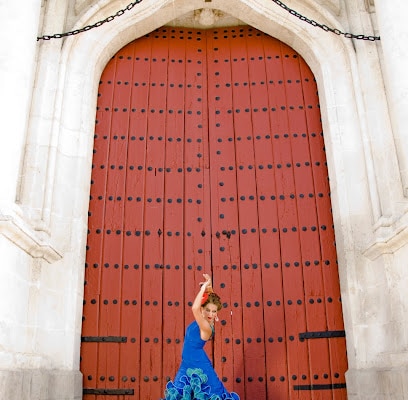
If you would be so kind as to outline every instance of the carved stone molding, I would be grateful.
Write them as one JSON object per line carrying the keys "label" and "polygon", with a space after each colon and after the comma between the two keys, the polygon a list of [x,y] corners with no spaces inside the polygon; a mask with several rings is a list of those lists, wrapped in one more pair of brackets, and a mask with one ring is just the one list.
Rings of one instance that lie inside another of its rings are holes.
{"label": "carved stone molding", "polygon": [[[408,243],[408,220],[408,214],[406,214],[398,220],[397,224],[390,225],[389,227],[379,226],[377,230],[377,236],[369,245],[363,254],[369,259],[374,260],[380,256],[386,254],[393,254]],[[379,221],[378,225],[386,225]]]}
{"label": "carved stone molding", "polygon": [[0,209],[0,233],[32,257],[35,258],[42,258],[49,263],[53,263],[61,259],[62,257],[61,253],[56,250],[49,242],[40,237],[40,233],[33,229],[30,225],[14,212],[4,212]]}
{"label": "carved stone molding", "polygon": [[204,26],[213,26],[219,19],[219,18],[223,16],[222,12],[218,10],[206,8],[202,8],[204,9],[196,10],[194,12],[194,19]]}
{"label": "carved stone molding", "polygon": [[372,13],[375,12],[375,7],[374,0],[365,0],[365,5],[367,12],[368,12]]}

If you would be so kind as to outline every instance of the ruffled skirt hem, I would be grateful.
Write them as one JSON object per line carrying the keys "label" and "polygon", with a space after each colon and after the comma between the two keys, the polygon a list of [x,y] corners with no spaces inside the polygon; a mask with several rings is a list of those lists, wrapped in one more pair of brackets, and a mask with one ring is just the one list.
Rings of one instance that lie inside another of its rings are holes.
{"label": "ruffled skirt hem", "polygon": [[226,391],[220,394],[211,394],[211,388],[207,383],[208,378],[201,368],[189,368],[183,376],[176,382],[169,381],[166,386],[165,395],[165,400],[236,400],[240,400],[239,396],[234,392],[229,393]]}

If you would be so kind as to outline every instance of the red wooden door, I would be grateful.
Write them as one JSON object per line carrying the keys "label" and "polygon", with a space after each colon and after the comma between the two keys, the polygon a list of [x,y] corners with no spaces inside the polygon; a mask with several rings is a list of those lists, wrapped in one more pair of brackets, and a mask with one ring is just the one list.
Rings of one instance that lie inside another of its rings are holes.
{"label": "red wooden door", "polygon": [[316,84],[312,73],[302,58],[290,47],[250,27],[207,30],[163,28],[129,44],[114,56],[103,72],[99,87],[89,214],[81,356],[85,400],[126,399],[156,400],[161,397],[167,380],[173,378],[179,365],[185,326],[193,319],[190,308],[203,272],[212,273],[215,291],[220,294],[224,304],[214,343],[208,348],[218,374],[229,390],[234,390],[247,400],[346,399],[345,378],[347,364],[330,197]]}

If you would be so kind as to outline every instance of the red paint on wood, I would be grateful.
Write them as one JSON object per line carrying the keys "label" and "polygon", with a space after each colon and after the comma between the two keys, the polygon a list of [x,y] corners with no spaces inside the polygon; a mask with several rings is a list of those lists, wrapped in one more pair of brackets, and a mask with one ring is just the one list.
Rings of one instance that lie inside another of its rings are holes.
{"label": "red paint on wood", "polygon": [[289,47],[249,26],[203,31],[188,29],[162,28],[124,47],[108,64],[101,77],[96,118],[85,285],[83,336],[124,336],[126,343],[83,343],[81,351],[84,388],[129,388],[135,390],[135,396],[85,395],[85,399],[156,399],[161,397],[167,380],[173,378],[179,364],[185,326],[192,320],[191,305],[204,272],[212,273],[214,288],[224,303],[214,342],[208,345],[208,352],[220,377],[228,388],[239,393],[241,398],[278,399],[346,399],[346,389],[296,390],[296,385],[343,383],[347,364],[344,338],[300,339],[298,334],[309,331],[344,330],[343,325],[327,170],[316,84],[312,73],[301,57]]}

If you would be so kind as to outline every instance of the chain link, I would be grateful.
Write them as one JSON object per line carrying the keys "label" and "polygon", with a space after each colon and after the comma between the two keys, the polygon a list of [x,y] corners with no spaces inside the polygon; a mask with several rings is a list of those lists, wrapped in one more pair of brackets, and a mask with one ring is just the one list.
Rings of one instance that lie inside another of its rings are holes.
{"label": "chain link", "polygon": [[[304,16],[293,9],[290,8],[280,0],[271,0],[276,4],[294,16],[300,19],[301,21],[306,22],[315,27],[320,28],[326,32],[331,32],[337,35],[341,35],[346,38],[364,40],[373,41],[380,40],[380,36],[365,35],[359,34],[358,35],[342,31],[317,22]],[[65,37],[72,36],[99,27],[104,24],[113,21],[117,17],[122,16],[125,12],[130,10],[143,1],[144,0],[136,0],[114,14],[106,18],[91,25],[88,25],[82,28],[64,33],[49,35],[45,35],[37,37],[37,41],[42,40],[59,39]]]}
{"label": "chain link", "polygon": [[42,40],[59,39],[65,37],[76,35],[83,32],[99,27],[106,23],[113,21],[117,17],[122,16],[125,12],[129,11],[134,8],[138,4],[144,0],[137,0],[125,6],[125,8],[118,11],[113,15],[110,16],[91,25],[88,25],[82,28],[67,32],[63,33],[49,35],[45,35],[37,37],[37,41]]}
{"label": "chain link", "polygon": [[324,24],[321,24],[304,16],[296,11],[290,8],[280,0],[271,0],[276,4],[288,12],[292,15],[300,19],[300,20],[308,23],[315,27],[318,27],[322,29],[327,32],[331,32],[337,35],[342,35],[347,38],[354,39],[373,41],[380,40],[380,36],[375,36],[358,34],[358,35],[346,32],[342,32],[340,29],[332,28]]}

